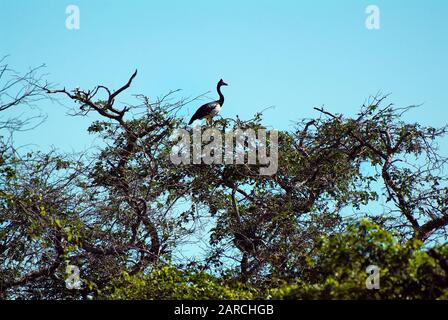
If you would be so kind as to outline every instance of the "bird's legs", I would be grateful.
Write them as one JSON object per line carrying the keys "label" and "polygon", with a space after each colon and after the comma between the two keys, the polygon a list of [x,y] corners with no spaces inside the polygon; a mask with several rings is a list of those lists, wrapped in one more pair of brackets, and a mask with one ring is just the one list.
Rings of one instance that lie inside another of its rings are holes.
{"label": "bird's legs", "polygon": [[213,123],[212,117],[207,117],[206,120],[207,125],[211,127]]}

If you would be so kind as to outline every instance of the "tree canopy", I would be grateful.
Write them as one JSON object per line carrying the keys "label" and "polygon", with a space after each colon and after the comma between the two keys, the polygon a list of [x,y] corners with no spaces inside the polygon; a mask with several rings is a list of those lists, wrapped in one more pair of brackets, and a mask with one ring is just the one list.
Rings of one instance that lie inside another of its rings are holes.
{"label": "tree canopy", "polygon": [[[176,165],[169,159],[174,142],[170,137],[179,128],[190,130],[180,112],[192,99],[171,100],[173,92],[158,98],[139,95],[135,105],[118,103],[136,78],[137,71],[117,91],[101,85],[88,89],[58,89],[45,82],[35,72],[21,76],[8,74],[6,65],[0,75],[0,112],[12,108],[26,108],[37,99],[63,99],[73,107],[72,117],[84,117],[94,113],[99,120],[92,121],[88,131],[102,141],[94,152],[65,153],[59,150],[20,152],[7,133],[22,129],[26,121],[22,119],[0,121],[0,294],[2,298],[49,299],[256,299],[318,299],[323,298],[362,299],[448,298],[448,250],[446,244],[448,217],[448,190],[445,158],[437,143],[446,136],[447,127],[436,128],[403,121],[403,115],[414,107],[395,107],[388,96],[371,96],[355,116],[347,116],[316,107],[316,118],[297,120],[293,129],[278,131],[278,171],[272,175],[259,175],[260,164],[200,164]],[[215,118],[214,126],[223,132],[238,129],[267,129],[269,121],[259,112],[251,120]],[[367,290],[365,284],[369,264],[380,267],[381,290]],[[78,266],[82,285],[78,290],[67,289],[66,282],[68,265]],[[187,245],[204,248],[204,254],[199,257],[179,258],[177,252]],[[11,81],[20,88],[18,96],[11,93]]]}

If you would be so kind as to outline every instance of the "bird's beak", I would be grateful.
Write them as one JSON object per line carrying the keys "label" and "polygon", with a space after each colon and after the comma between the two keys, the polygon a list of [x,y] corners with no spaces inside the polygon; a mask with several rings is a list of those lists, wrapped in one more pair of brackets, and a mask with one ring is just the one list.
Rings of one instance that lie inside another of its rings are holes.
{"label": "bird's beak", "polygon": [[224,82],[221,84],[224,86],[228,86],[228,84]]}

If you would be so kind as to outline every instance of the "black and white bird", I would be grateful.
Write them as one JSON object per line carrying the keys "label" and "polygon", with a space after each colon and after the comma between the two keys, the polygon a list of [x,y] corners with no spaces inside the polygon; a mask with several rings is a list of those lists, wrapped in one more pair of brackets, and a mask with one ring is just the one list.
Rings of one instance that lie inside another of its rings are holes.
{"label": "black and white bird", "polygon": [[225,83],[222,79],[218,82],[217,87],[217,91],[219,95],[219,100],[214,101],[203,105],[196,111],[192,117],[189,122],[189,126],[190,125],[196,120],[204,119],[204,117],[209,125],[210,125],[212,121],[212,118],[219,113],[224,103],[224,97],[221,91],[221,87],[223,86],[227,86],[229,84]]}

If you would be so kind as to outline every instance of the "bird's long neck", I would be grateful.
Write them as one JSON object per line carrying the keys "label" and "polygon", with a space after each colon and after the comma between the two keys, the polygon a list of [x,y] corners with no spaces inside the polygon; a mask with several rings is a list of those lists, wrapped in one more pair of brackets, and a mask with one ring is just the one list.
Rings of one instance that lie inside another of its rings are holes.
{"label": "bird's long neck", "polygon": [[217,91],[219,95],[219,102],[221,106],[224,104],[224,97],[221,91],[221,86],[219,83],[217,86]]}

